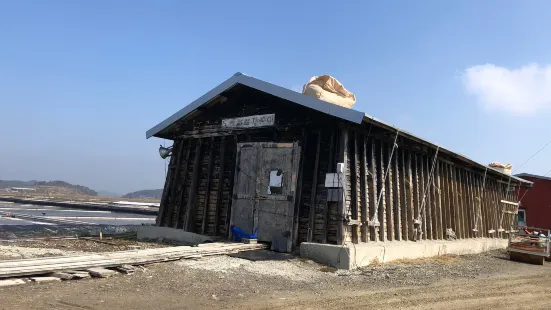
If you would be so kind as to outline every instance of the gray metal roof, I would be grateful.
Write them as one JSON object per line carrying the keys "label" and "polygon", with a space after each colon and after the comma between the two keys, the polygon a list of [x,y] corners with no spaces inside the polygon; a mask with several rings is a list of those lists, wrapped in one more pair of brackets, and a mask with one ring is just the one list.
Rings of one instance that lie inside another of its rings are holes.
{"label": "gray metal roof", "polygon": [[146,139],[154,136],[175,122],[184,117],[197,108],[209,102],[225,91],[238,84],[244,85],[252,88],[298,104],[351,122],[361,124],[365,113],[342,107],[284,88],[240,73],[236,73],[231,77],[182,109],[146,132]]}
{"label": "gray metal roof", "polygon": [[208,103],[227,90],[238,84],[244,85],[249,87],[318,111],[338,118],[358,124],[364,122],[372,122],[378,125],[392,130],[399,131],[400,136],[406,137],[415,141],[433,148],[439,148],[439,151],[447,154],[480,168],[487,169],[505,177],[528,184],[533,184],[533,183],[515,176],[509,176],[497,170],[477,162],[465,156],[447,149],[439,145],[430,142],[382,121],[362,112],[346,108],[323,101],[255,78],[240,73],[236,73],[231,77],[191,103],[168,118],[155,126],[146,132],[146,139],[156,135],[177,121],[183,118],[199,107]]}
{"label": "gray metal roof", "polygon": [[550,180],[551,182],[551,177],[537,175],[526,173],[519,173],[521,174],[517,174],[514,176],[521,178],[526,177],[537,178],[535,179]]}

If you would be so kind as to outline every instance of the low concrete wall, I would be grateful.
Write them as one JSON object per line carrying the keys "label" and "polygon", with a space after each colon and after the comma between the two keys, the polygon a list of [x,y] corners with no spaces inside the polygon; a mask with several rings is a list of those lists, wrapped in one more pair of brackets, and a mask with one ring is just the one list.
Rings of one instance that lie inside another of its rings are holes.
{"label": "low concrete wall", "polygon": [[451,241],[425,241],[413,242],[407,241],[377,242],[361,244],[349,244],[342,246],[313,243],[301,243],[300,250],[300,256],[341,269],[352,269],[365,266],[375,262],[384,263],[399,259],[411,259],[438,256],[441,255],[454,255],[475,254],[497,249],[503,249],[507,247],[507,239],[478,238],[476,239],[471,239]]}
{"label": "low concrete wall", "polygon": [[137,238],[140,240],[152,240],[161,241],[165,240],[178,242],[184,244],[200,244],[204,243],[213,242],[213,241],[210,237],[189,232],[187,232],[181,229],[177,229],[165,227],[151,226],[140,226],[137,233]]}

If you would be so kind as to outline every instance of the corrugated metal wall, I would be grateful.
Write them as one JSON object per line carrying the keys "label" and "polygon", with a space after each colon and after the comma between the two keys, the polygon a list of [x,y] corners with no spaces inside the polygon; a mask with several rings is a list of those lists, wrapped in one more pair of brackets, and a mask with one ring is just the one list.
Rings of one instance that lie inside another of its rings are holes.
{"label": "corrugated metal wall", "polygon": [[526,225],[528,226],[546,229],[551,229],[551,180],[522,176],[523,178],[534,182],[534,186],[526,192],[523,190],[519,191],[518,200],[522,199],[521,207],[526,211]]}

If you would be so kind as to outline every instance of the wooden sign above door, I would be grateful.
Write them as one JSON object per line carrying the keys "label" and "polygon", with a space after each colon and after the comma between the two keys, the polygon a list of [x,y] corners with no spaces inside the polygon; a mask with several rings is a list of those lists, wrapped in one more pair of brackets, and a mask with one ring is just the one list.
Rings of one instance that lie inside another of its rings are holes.
{"label": "wooden sign above door", "polygon": [[253,128],[271,126],[275,125],[275,114],[265,114],[263,115],[255,115],[237,118],[222,119],[222,128]]}

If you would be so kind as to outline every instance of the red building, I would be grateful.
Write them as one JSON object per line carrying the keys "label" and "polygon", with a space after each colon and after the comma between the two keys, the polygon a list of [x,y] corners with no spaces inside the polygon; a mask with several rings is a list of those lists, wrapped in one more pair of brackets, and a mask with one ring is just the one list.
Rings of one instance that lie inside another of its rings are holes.
{"label": "red building", "polygon": [[519,222],[519,226],[523,224],[530,227],[535,227],[545,229],[551,229],[551,177],[547,177],[524,173],[516,175],[516,176],[534,183],[532,188],[520,190],[518,199],[521,203],[518,216]]}

